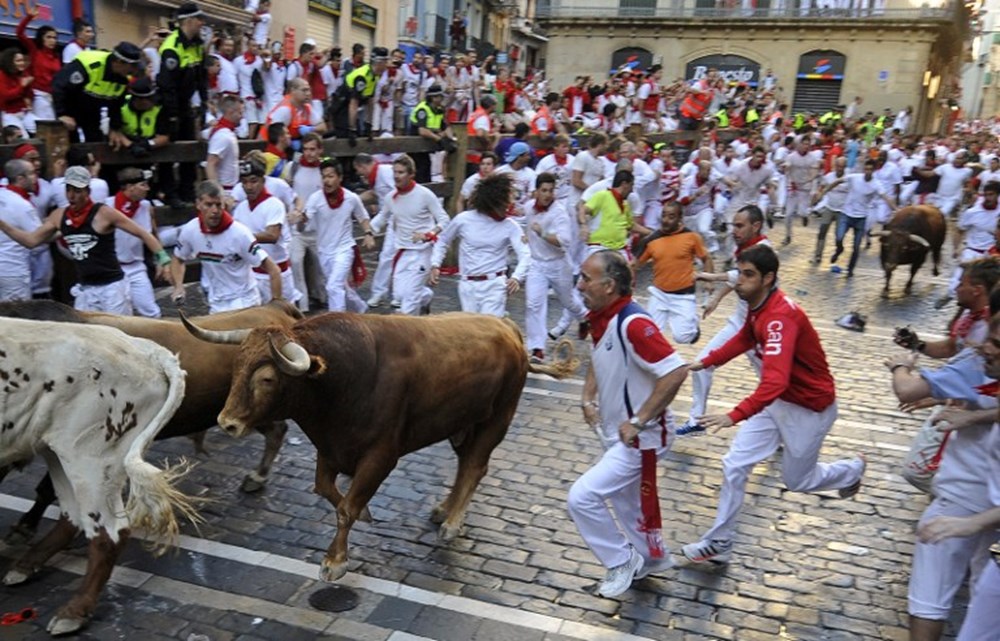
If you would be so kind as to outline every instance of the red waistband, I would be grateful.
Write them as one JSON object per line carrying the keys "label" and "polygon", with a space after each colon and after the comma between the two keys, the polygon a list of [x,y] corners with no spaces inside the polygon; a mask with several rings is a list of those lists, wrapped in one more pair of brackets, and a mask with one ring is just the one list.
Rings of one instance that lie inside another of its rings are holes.
{"label": "red waistband", "polygon": [[[290,260],[286,260],[278,263],[277,264],[279,271],[283,272],[287,271],[290,267]],[[268,272],[264,269],[259,267],[253,267],[253,272],[260,274],[265,274]]]}
{"label": "red waistband", "polygon": [[489,280],[500,277],[506,275],[506,271],[499,271],[494,274],[477,275],[469,276],[462,276],[462,280],[472,281],[476,281],[476,282]]}

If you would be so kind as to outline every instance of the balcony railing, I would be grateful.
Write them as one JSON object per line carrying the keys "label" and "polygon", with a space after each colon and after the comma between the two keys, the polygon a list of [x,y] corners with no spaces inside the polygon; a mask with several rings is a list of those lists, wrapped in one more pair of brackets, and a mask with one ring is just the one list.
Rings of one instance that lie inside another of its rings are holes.
{"label": "balcony railing", "polygon": [[565,3],[560,0],[539,3],[535,17],[540,20],[559,18],[636,18],[741,20],[745,19],[830,20],[951,20],[955,18],[955,10],[953,6],[935,7],[928,6],[845,9],[828,8],[825,0],[820,3],[807,1],[800,3],[790,0],[782,2],[758,2],[757,8],[744,8],[739,1],[721,0],[714,2],[704,0],[673,2],[668,7],[662,0],[660,5],[644,0],[623,0],[617,5],[586,5]]}

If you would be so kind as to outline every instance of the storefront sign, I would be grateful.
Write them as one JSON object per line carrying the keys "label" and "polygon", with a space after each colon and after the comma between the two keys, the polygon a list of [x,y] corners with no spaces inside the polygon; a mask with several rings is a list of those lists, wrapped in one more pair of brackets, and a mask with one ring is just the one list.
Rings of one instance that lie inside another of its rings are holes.
{"label": "storefront sign", "polygon": [[635,47],[630,47],[616,50],[612,55],[611,66],[611,72],[614,73],[625,69],[632,70],[643,70],[649,68],[652,64],[653,56],[651,52],[641,48]]}
{"label": "storefront sign", "polygon": [[846,64],[846,57],[834,51],[814,51],[801,55],[797,75],[797,79],[820,80],[843,80]]}
{"label": "storefront sign", "polygon": [[[5,1],[0,0],[0,35],[14,39],[17,25],[24,16],[26,10],[34,9],[38,10],[38,15],[28,26],[28,37],[33,37],[36,29],[41,26],[48,25],[57,28],[59,43],[67,43],[73,38],[72,28],[73,18],[69,0],[49,0],[43,3],[36,0]],[[82,0],[84,18],[93,22],[93,11],[92,0]],[[109,47],[114,45],[101,42],[101,46]]]}
{"label": "storefront sign", "polygon": [[752,87],[756,87],[760,77],[760,65],[752,60],[741,56],[731,55],[714,54],[693,60],[686,65],[685,78],[689,81],[700,80],[706,76],[709,69],[714,68],[727,84],[745,84]]}

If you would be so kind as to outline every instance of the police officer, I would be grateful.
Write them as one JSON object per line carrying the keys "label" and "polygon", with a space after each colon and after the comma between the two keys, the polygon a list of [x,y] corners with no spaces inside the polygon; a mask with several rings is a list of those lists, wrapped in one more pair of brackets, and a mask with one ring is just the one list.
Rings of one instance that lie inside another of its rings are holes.
{"label": "police officer", "polygon": [[[198,111],[191,106],[194,95],[199,94],[202,108],[207,104],[207,74],[204,67],[205,49],[200,33],[204,24],[203,13],[196,3],[189,2],[181,5],[177,12],[178,28],[168,36],[160,47],[161,64],[157,79],[163,111],[171,126],[171,137],[175,140],[196,140]],[[176,192],[172,166],[168,164],[160,167],[159,174],[161,186],[171,206],[183,208],[185,201],[193,203],[196,178],[196,167],[194,163],[180,163],[179,168],[180,185]]]}
{"label": "police officer", "polygon": [[842,120],[845,107],[846,106],[841,104],[836,106],[829,111],[820,116],[819,120],[819,124],[823,126],[834,126]]}
{"label": "police officer", "polygon": [[731,102],[723,105],[713,116],[718,121],[718,128],[728,128],[730,123],[729,114],[729,110],[732,106]]}
{"label": "police officer", "polygon": [[[455,143],[449,124],[445,118],[444,93],[440,85],[434,84],[429,87],[425,95],[425,99],[416,106],[411,113],[408,125],[408,134],[420,136],[436,142],[441,150],[448,152],[454,151]],[[416,167],[416,182],[425,183],[431,181],[431,162],[429,154],[415,154],[414,159]]]}
{"label": "police officer", "polygon": [[[372,101],[377,82],[386,68],[388,57],[388,50],[383,47],[374,47],[369,63],[355,68],[347,75],[335,98],[333,109],[334,113],[335,133],[336,137],[347,137],[350,145],[355,146],[358,132],[370,132],[368,107]],[[358,116],[364,107],[364,117]]]}
{"label": "police officer", "polygon": [[[115,148],[127,143],[127,139],[121,132],[121,107],[124,103],[129,76],[138,74],[142,53],[137,46],[128,42],[121,42],[112,51],[86,50],[79,53],[72,62],[64,66],[55,76],[52,83],[54,108],[57,117],[70,131],[71,141],[80,142],[80,133],[88,142],[108,141]],[[102,109],[106,109],[109,119],[107,139],[101,129]]]}
{"label": "police officer", "polygon": [[139,77],[128,86],[128,96],[125,103],[121,108],[122,133],[129,139],[124,146],[137,158],[146,157],[152,149],[164,146],[169,143],[170,124],[164,115],[162,106],[157,102],[157,89],[149,77]]}

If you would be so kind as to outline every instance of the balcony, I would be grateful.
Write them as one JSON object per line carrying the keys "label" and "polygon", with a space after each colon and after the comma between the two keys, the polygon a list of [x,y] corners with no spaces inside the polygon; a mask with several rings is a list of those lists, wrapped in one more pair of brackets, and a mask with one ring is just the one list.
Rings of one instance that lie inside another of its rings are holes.
{"label": "balcony", "polygon": [[758,0],[756,8],[744,8],[739,0],[621,0],[614,5],[604,2],[589,3],[585,0],[549,0],[539,2],[535,13],[538,20],[569,19],[640,19],[654,18],[670,20],[698,19],[719,20],[784,20],[839,21],[949,21],[957,18],[956,5],[949,3],[936,7],[926,4],[916,7],[908,2],[887,2],[884,9],[842,9],[824,8],[833,3],[826,0],[786,0],[779,2],[772,0]]}
{"label": "balcony", "polygon": [[[243,0],[200,0],[198,4],[204,13],[208,23],[223,23],[237,25],[245,25],[248,20],[248,13],[243,9],[244,5]],[[183,4],[185,0],[123,0],[123,10],[127,10],[128,2],[168,9],[170,15]]]}

